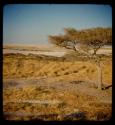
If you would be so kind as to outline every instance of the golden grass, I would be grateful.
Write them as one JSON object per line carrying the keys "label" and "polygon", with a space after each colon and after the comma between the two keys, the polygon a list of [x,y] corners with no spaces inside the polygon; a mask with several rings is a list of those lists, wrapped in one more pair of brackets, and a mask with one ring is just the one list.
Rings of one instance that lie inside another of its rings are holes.
{"label": "golden grass", "polygon": [[[96,66],[93,62],[93,64],[88,61],[68,61],[70,62],[65,61],[61,61],[43,60],[39,60],[31,58],[26,58],[19,55],[18,56],[20,57],[14,56],[4,56],[3,63],[3,75],[4,79],[9,77],[12,78],[22,78],[33,77],[31,78],[44,76],[51,77],[58,77],[65,80],[68,79],[69,81],[69,77],[71,80],[73,76],[74,79],[84,80],[88,79],[96,81],[97,77],[97,71]],[[108,59],[108,60],[101,62],[103,63],[102,67],[103,75],[103,82],[106,83],[111,84],[112,82],[112,61]]]}
{"label": "golden grass", "polygon": [[[34,114],[41,113],[44,115],[40,116],[33,115],[31,116],[19,116],[21,117],[14,115],[5,115],[5,119],[14,120],[36,120],[34,119],[41,120],[106,120],[110,119],[112,115],[111,116],[112,108],[111,103],[106,104],[97,100],[97,97],[88,95],[87,93],[82,93],[80,90],[75,92],[71,91],[64,90],[64,91],[60,90],[56,90],[56,88],[50,87],[51,88],[46,87],[33,85],[31,84],[32,85],[28,85],[21,88],[4,88],[3,91],[3,102],[4,104],[3,109],[4,113],[25,113]],[[32,78],[32,79],[45,77],[49,78],[46,84],[49,83],[53,84],[55,82],[59,81],[63,82],[76,81],[84,81],[89,80],[96,81],[97,79],[97,74],[96,65],[88,61],[76,60],[72,61],[68,61],[61,59],[55,60],[57,59],[49,59],[27,56],[26,56],[18,54],[17,55],[13,54],[15,55],[4,55],[3,58],[3,78],[5,82],[5,79],[21,79],[23,78],[28,79]],[[112,62],[110,58],[107,58],[102,61],[101,60],[102,65],[103,81],[104,84],[111,85],[112,83]],[[17,102],[20,100],[20,101],[27,100],[55,100],[59,101],[59,103],[53,104],[46,104],[22,103]],[[73,113],[77,114],[77,117],[65,116],[61,115],[63,114],[71,114]],[[103,92],[95,90],[97,91],[100,96]],[[57,116],[53,115],[54,116],[50,116],[50,114],[58,114]]]}
{"label": "golden grass", "polygon": [[[65,114],[70,114],[78,112],[80,112],[84,113],[85,117],[86,118],[82,120],[105,120],[110,118],[111,116],[111,105],[100,103],[96,102],[96,98],[93,97],[86,94],[85,95],[79,92],[76,93],[64,91],[56,92],[56,90],[51,88],[50,89],[38,87],[30,86],[19,89],[5,89],[3,93],[4,107],[4,112],[10,112],[19,113],[19,112],[23,113],[36,114],[40,113],[45,115],[52,114],[56,114],[60,115]],[[18,103],[19,100],[33,100],[48,100],[46,99],[54,100],[58,100],[61,102],[53,105],[49,104],[40,104],[22,103]],[[25,116],[23,120],[32,120],[32,118],[28,116]],[[12,119],[15,119],[15,121],[17,117],[15,115]],[[60,120],[64,120],[64,118],[59,116],[60,118]],[[12,118],[6,117],[6,119],[10,119]],[[50,116],[49,115],[48,120],[50,120]],[[47,120],[44,118],[42,118],[42,120]],[[51,118],[51,120],[55,120],[54,118]],[[78,116],[74,119],[77,120]],[[18,116],[20,120],[21,117]],[[58,117],[56,120],[59,120]],[[65,118],[65,120],[67,119],[69,118]],[[11,102],[14,101],[16,102]]]}

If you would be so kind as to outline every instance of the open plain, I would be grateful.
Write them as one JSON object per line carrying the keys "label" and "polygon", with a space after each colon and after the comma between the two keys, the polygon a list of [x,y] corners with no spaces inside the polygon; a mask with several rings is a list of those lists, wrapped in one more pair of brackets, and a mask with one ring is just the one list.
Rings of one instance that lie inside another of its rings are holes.
{"label": "open plain", "polygon": [[[97,73],[96,64],[90,61],[85,57],[76,53],[71,51],[67,51],[67,52],[49,48],[50,49],[41,49],[31,48],[26,47],[26,49],[20,47],[21,50],[17,47],[10,47],[8,46],[3,48],[5,49],[16,50],[16,48],[20,51],[33,51],[35,52],[39,51],[46,52],[60,52],[65,52],[60,56],[50,55],[42,53],[43,54],[37,53],[38,54],[32,53],[25,54],[20,52],[10,53],[4,51],[3,58],[3,105],[4,119],[11,120],[45,120],[43,121],[52,120],[79,120],[102,121],[111,119],[112,115],[112,63],[111,48],[105,49],[106,53],[100,55],[102,67],[102,78],[103,84],[106,88],[103,90],[98,90],[96,85],[97,79]],[[107,50],[109,50],[109,54],[108,55]]]}

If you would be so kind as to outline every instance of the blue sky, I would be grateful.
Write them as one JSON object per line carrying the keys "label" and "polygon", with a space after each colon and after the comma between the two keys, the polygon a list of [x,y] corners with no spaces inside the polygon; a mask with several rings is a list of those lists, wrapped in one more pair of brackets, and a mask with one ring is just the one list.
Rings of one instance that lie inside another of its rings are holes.
{"label": "blue sky", "polygon": [[82,4],[9,4],[5,6],[4,5],[3,14],[3,44],[17,43],[18,44],[35,44],[48,43],[48,35],[54,35],[63,34],[63,28],[66,28],[71,27],[77,29],[81,29],[97,27],[112,27],[112,8],[108,5]]}

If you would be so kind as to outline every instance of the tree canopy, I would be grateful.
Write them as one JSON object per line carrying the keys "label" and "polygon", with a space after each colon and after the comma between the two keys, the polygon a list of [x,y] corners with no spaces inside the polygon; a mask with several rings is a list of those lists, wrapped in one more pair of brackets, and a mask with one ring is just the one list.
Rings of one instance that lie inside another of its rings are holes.
{"label": "tree canopy", "polygon": [[92,49],[94,50],[94,54],[96,54],[96,51],[104,45],[111,45],[112,43],[112,29],[110,28],[106,28],[96,27],[98,28],[85,29],[81,30],[77,30],[73,28],[64,28],[64,30],[65,34],[63,35],[59,35],[51,36],[50,34],[49,39],[49,40],[51,43],[61,47],[64,47],[68,49],[72,49],[76,51],[76,45],[79,45],[83,50],[83,48],[89,50],[87,49]]}
{"label": "tree canopy", "polygon": [[[101,89],[102,89],[102,71],[101,67],[100,58],[96,55],[97,50],[101,48],[102,46],[107,45],[111,45],[112,43],[112,29],[110,28],[104,28],[99,27],[95,28],[81,30],[77,30],[73,28],[64,28],[65,35],[64,33],[64,35],[59,35],[51,36],[50,34],[49,39],[49,41],[54,44],[61,47],[65,47],[67,49],[73,49],[73,50],[78,52],[81,53],[85,54],[89,59],[93,59],[96,64],[97,64],[98,74],[98,88]],[[90,50],[93,50],[93,53],[90,53]]]}

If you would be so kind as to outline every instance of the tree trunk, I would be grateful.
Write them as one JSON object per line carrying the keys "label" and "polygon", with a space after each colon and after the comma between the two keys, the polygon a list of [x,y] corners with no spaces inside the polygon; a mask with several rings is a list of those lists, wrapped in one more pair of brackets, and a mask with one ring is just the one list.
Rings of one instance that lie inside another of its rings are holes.
{"label": "tree trunk", "polygon": [[94,51],[93,55],[96,55],[97,50],[94,49]]}
{"label": "tree trunk", "polygon": [[100,62],[99,63],[97,66],[98,74],[98,80],[97,85],[98,83],[98,89],[100,89],[101,91],[102,87],[102,68]]}
{"label": "tree trunk", "polygon": [[75,45],[74,47],[73,45],[73,49],[74,51],[78,51]]}

